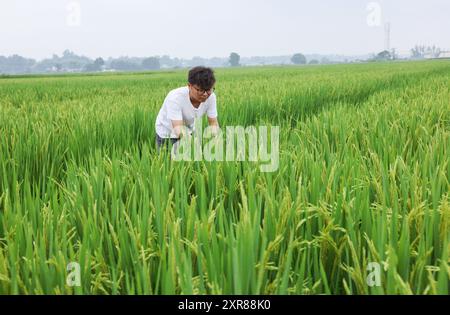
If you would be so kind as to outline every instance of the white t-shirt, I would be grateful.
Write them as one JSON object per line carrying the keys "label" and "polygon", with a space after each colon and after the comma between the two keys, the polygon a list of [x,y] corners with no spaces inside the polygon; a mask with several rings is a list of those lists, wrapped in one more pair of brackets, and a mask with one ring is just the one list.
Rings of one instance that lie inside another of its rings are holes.
{"label": "white t-shirt", "polygon": [[170,91],[163,104],[157,117],[155,125],[157,134],[162,138],[177,138],[173,131],[172,120],[183,120],[185,125],[189,130],[192,133],[194,129],[195,119],[200,118],[206,114],[208,118],[217,118],[216,97],[215,93],[212,93],[208,99],[197,108],[192,105],[189,95],[189,88],[186,86]]}

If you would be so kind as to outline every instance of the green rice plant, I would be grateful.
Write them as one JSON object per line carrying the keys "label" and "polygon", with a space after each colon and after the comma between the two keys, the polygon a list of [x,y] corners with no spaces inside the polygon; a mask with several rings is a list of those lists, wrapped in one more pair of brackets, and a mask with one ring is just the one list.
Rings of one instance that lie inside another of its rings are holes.
{"label": "green rice plant", "polygon": [[[446,61],[428,61],[303,67],[267,67],[217,70],[217,93],[221,126],[280,126],[280,158],[278,170],[272,173],[260,172],[259,163],[247,161],[209,162],[175,162],[168,153],[156,154],[154,123],[159,109],[168,91],[185,84],[186,71],[114,75],[0,78],[0,294],[445,294],[449,294],[450,204],[449,185],[450,107],[450,63]],[[80,264],[80,286],[68,285],[68,263]],[[380,265],[379,285],[369,285],[373,263]]]}

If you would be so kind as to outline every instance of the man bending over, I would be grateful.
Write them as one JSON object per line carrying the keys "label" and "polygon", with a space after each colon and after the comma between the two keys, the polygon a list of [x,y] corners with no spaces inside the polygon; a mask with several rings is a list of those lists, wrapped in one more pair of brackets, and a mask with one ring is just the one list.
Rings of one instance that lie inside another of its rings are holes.
{"label": "man bending over", "polygon": [[214,92],[214,88],[216,80],[212,69],[204,67],[195,67],[189,71],[187,86],[178,88],[169,92],[160,110],[155,123],[156,131],[156,143],[158,151],[163,147],[168,147],[170,143],[175,145],[182,137],[189,137],[194,131],[195,120],[202,117],[207,114],[209,126],[215,129],[219,128],[216,104],[216,96]]}

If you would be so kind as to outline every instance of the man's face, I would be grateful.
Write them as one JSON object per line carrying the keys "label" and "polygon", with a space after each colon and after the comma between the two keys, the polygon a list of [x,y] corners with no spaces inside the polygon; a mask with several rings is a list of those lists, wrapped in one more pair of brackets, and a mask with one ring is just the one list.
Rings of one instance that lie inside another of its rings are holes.
{"label": "man's face", "polygon": [[192,98],[197,101],[202,103],[206,101],[214,91],[214,87],[213,87],[210,89],[205,91],[198,86],[196,85],[189,84],[190,93],[191,97]]}

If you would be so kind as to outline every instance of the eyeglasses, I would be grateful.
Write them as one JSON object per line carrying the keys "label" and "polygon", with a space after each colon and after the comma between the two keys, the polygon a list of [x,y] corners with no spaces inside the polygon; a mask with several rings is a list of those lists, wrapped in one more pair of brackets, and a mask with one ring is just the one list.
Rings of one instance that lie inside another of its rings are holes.
{"label": "eyeglasses", "polygon": [[196,91],[202,95],[206,93],[209,95],[211,95],[215,90],[215,88],[211,88],[207,90],[200,89],[194,86],[193,86]]}

